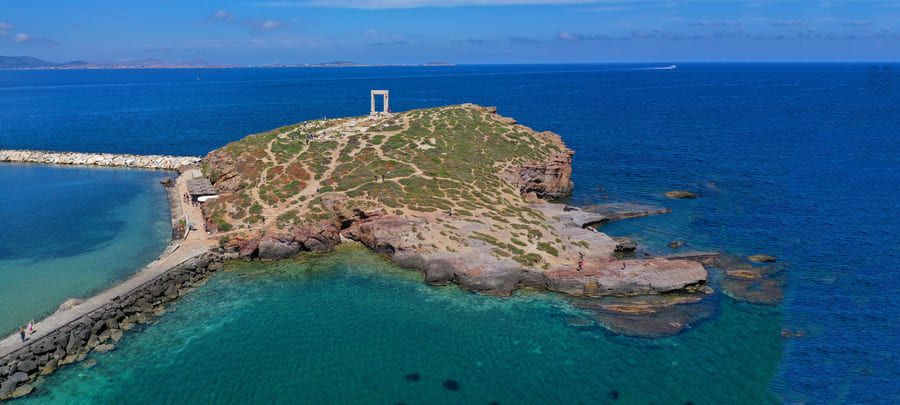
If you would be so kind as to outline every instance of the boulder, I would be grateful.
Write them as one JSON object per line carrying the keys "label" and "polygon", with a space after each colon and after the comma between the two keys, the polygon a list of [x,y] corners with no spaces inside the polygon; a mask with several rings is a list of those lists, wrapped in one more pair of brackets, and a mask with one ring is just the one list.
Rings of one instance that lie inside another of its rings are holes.
{"label": "boulder", "polygon": [[25,382],[29,380],[29,377],[27,373],[20,371],[18,371],[15,373],[7,379],[8,382],[12,382],[13,384],[17,385],[20,383]]}
{"label": "boulder", "polygon": [[58,363],[56,359],[52,359],[41,369],[40,374],[43,375],[47,375],[51,373],[57,369],[58,365]]}
{"label": "boulder", "polygon": [[73,354],[77,352],[84,344],[80,337],[80,334],[76,334],[75,332],[72,332],[69,337],[66,347],[66,353]]}
{"label": "boulder", "polygon": [[413,250],[412,246],[417,244],[418,240],[412,229],[417,223],[409,219],[393,216],[388,216],[369,221],[364,221],[359,224],[356,234],[359,241],[371,249],[379,253],[393,254],[397,252],[409,251]]}
{"label": "boulder", "polygon": [[616,245],[614,249],[614,253],[632,253],[636,251],[637,247],[637,243],[628,238],[622,237],[612,238],[616,241]]}
{"label": "boulder", "polygon": [[665,197],[676,199],[687,198],[697,198],[697,195],[693,193],[687,191],[681,190],[673,190],[675,191],[671,191],[664,193]]}
{"label": "boulder", "polygon": [[178,297],[179,293],[178,288],[173,284],[171,284],[166,288],[165,292],[165,296],[170,299],[174,299]]}
{"label": "boulder", "polygon": [[292,238],[302,246],[303,250],[307,250],[313,252],[331,252],[340,242],[340,223],[333,220],[321,220],[314,226],[295,228]]}
{"label": "boulder", "polygon": [[20,398],[33,392],[34,388],[31,384],[25,384],[21,386],[17,388],[16,388],[12,395],[13,398]]}
{"label": "boulder", "polygon": [[100,353],[106,353],[110,351],[114,350],[117,348],[115,344],[103,344],[96,346],[93,350]]}
{"label": "boulder", "polygon": [[270,237],[269,237],[259,242],[259,251],[258,255],[261,260],[278,260],[295,256],[300,251],[300,247],[296,242],[290,241],[291,242]]}
{"label": "boulder", "polygon": [[35,361],[31,360],[26,360],[18,363],[17,370],[28,374],[32,374],[38,370],[38,366]]}

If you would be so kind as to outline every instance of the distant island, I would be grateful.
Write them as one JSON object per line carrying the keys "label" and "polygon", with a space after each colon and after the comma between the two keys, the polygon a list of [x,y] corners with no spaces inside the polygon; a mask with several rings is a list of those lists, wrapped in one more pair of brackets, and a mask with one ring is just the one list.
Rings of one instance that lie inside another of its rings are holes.
{"label": "distant island", "polygon": [[303,64],[279,64],[281,63],[258,65],[223,64],[211,64],[201,60],[184,61],[173,63],[151,58],[131,61],[115,62],[97,62],[75,61],[60,63],[50,62],[28,56],[0,56],[0,70],[53,70],[76,69],[167,69],[190,68],[235,68],[258,67],[360,67],[383,66],[453,66],[453,64],[442,62],[431,62],[420,65],[378,64],[361,64],[349,61],[337,61],[321,63]]}

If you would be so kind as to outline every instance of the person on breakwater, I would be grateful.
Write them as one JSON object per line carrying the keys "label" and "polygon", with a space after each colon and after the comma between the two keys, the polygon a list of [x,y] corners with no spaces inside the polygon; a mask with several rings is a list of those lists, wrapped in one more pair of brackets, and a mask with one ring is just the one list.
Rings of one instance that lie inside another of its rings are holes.
{"label": "person on breakwater", "polygon": [[20,329],[20,335],[22,342],[25,342],[26,338],[26,334],[25,329],[26,328],[22,327]]}
{"label": "person on breakwater", "polygon": [[34,327],[33,329],[34,324],[34,320],[32,319],[28,324],[28,329],[30,334],[33,334],[34,332]]}

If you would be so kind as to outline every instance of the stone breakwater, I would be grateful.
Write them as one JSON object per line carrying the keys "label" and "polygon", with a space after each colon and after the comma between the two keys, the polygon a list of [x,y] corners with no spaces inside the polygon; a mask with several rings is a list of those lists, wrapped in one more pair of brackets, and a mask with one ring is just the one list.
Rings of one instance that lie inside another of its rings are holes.
{"label": "stone breakwater", "polygon": [[97,153],[63,152],[23,150],[0,150],[0,162],[74,165],[117,167],[125,167],[162,170],[177,170],[181,167],[197,165],[201,161],[200,157],[171,156],[167,155],[141,155]]}
{"label": "stone breakwater", "polygon": [[[116,348],[115,343],[122,339],[123,333],[137,324],[141,324],[165,313],[164,305],[203,282],[214,272],[222,268],[224,256],[215,252],[206,252],[175,265],[164,273],[123,295],[113,298],[105,305],[51,332],[0,358],[0,400],[22,397],[35,390],[31,383],[39,376],[51,373],[61,366],[83,360],[90,351],[106,352]],[[60,306],[60,311],[71,310],[72,306],[68,301]]]}

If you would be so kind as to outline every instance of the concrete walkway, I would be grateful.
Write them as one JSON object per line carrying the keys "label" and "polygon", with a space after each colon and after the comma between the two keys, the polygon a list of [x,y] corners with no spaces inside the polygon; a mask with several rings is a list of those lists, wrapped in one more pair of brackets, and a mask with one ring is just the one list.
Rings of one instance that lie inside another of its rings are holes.
{"label": "concrete walkway", "polygon": [[[202,254],[217,245],[217,238],[208,236],[204,231],[191,231],[184,240],[173,241],[159,258],[128,279],[90,298],[76,307],[65,311],[57,312],[34,324],[35,334],[26,334],[27,340],[23,343],[18,332],[0,341],[0,359],[23,347],[38,341],[43,337],[64,326],[100,308],[116,297],[122,296],[135,289],[155,279],[177,265],[195,256]],[[202,215],[199,207],[194,207],[188,203],[184,203],[182,197],[187,190],[186,185],[187,179],[199,174],[199,171],[188,171],[177,179],[176,188],[183,210],[187,215],[188,222],[195,222],[202,230]]]}

